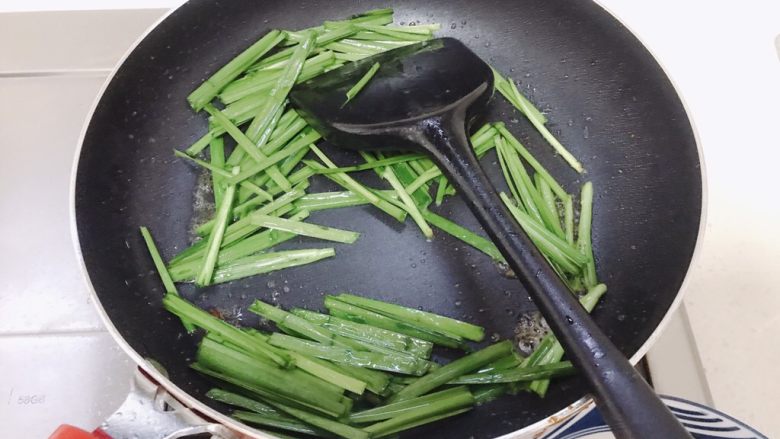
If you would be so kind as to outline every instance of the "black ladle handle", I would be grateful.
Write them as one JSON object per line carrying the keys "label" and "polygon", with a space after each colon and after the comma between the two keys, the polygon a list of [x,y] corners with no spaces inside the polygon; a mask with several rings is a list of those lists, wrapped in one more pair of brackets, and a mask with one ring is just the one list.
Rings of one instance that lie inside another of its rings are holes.
{"label": "black ladle handle", "polygon": [[533,299],[572,361],[589,383],[601,412],[617,438],[645,439],[652,438],[676,439],[692,437],[657,396],[624,356],[599,328],[514,220],[481,168],[465,133],[464,116],[462,110],[421,121],[418,132],[423,135],[416,139],[433,157],[475,215]]}

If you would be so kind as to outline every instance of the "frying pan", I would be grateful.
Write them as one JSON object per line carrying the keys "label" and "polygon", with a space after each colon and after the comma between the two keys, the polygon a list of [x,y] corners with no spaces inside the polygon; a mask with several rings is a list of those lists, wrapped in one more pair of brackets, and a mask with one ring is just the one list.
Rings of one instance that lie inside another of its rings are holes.
{"label": "frying pan", "polygon": [[[599,277],[611,290],[594,311],[594,318],[623,353],[635,359],[645,352],[656,331],[675,304],[697,242],[702,212],[702,178],[699,155],[691,125],[674,87],[651,55],[629,31],[595,3],[560,0],[422,1],[285,1],[188,2],[173,12],[143,38],[115,72],[96,105],[82,141],[76,169],[74,203],[78,247],[106,324],[121,344],[148,370],[144,357],[154,359],[166,369],[169,379],[153,369],[150,373],[183,402],[237,430],[243,427],[226,417],[227,407],[203,397],[213,383],[189,369],[199,337],[184,334],[180,321],[161,308],[162,289],[137,228],[148,225],[167,259],[192,242],[192,227],[208,214],[208,198],[200,171],[173,157],[170,148],[187,146],[206,132],[206,117],[189,109],[185,98],[200,82],[271,28],[299,29],[373,8],[393,6],[397,22],[439,22],[444,26],[438,35],[458,37],[497,69],[519,80],[524,91],[548,114],[553,132],[583,163],[588,173],[579,175],[569,169],[525,120],[497,98],[485,121],[507,120],[509,128],[573,194],[586,179],[595,185],[593,238]],[[484,326],[493,337],[513,338],[519,322],[535,311],[525,291],[482,254],[441,233],[431,243],[421,238],[414,225],[400,224],[367,206],[314,213],[312,221],[362,232],[357,244],[338,247],[336,259],[202,289],[182,285],[181,294],[204,309],[217,310],[229,320],[256,327],[259,319],[244,309],[257,298],[290,307],[321,308],[322,295],[345,291],[465,319]],[[529,394],[505,397],[446,422],[412,430],[405,437],[493,437],[523,430],[554,414],[568,414],[588,390],[577,376],[557,380],[543,400]],[[480,227],[458,197],[451,197],[438,210],[476,231]],[[324,146],[336,162],[346,164],[359,161],[355,154]],[[323,244],[303,237],[284,244],[285,248],[315,247]],[[314,179],[310,192],[335,190],[325,179]],[[501,175],[492,155],[482,161],[490,176]],[[366,173],[364,182],[380,185]],[[444,360],[453,353],[440,352]]]}

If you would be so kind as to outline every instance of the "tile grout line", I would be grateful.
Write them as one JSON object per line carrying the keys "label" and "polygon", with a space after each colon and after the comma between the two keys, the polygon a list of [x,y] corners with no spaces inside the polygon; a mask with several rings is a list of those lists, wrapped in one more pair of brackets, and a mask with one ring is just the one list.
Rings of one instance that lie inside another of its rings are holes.
{"label": "tile grout line", "polygon": [[106,329],[86,329],[82,330],[73,330],[33,331],[11,332],[0,332],[0,339],[18,337],[18,338],[37,337],[64,336],[77,336],[84,335],[107,334],[109,333]]}
{"label": "tile grout line", "polygon": [[64,70],[50,70],[28,71],[0,71],[0,79],[21,78],[32,78],[63,77],[71,77],[88,75],[103,76],[110,74],[113,70],[111,68],[101,69],[86,69]]}

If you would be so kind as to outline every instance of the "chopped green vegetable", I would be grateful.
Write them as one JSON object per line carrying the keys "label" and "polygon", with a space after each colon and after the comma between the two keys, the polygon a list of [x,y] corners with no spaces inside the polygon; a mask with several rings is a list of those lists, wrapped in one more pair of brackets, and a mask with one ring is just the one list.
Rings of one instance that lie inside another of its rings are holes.
{"label": "chopped green vegetable", "polygon": [[489,384],[506,383],[524,381],[533,381],[538,379],[569,375],[576,371],[570,362],[559,362],[555,363],[532,367],[523,367],[505,370],[464,375],[449,382],[448,384]]}
{"label": "chopped green vegetable", "polygon": [[226,188],[222,202],[217,212],[214,225],[208,239],[204,256],[200,271],[196,278],[195,283],[199,286],[206,286],[211,284],[217,260],[219,249],[221,246],[227,225],[228,218],[231,208],[236,189],[235,185],[231,185]]}
{"label": "chopped green vegetable", "polygon": [[453,395],[430,403],[417,409],[369,426],[364,428],[365,431],[370,433],[377,438],[382,437],[420,425],[460,413],[465,409],[473,406],[475,402],[473,396],[470,392],[466,392]]}
{"label": "chopped green vegetable", "polygon": [[482,349],[434,370],[406,387],[391,398],[389,402],[398,402],[410,399],[425,394],[438,387],[453,380],[460,376],[475,370],[497,359],[507,355],[512,351],[512,346],[508,339]]}
{"label": "chopped green vegetable", "polygon": [[368,83],[376,73],[380,67],[380,63],[376,62],[369,69],[358,81],[355,85],[346,92],[346,98],[345,104],[354,98]]}
{"label": "chopped green vegetable", "polygon": [[456,338],[427,330],[411,323],[394,319],[367,309],[346,303],[333,296],[327,296],[325,299],[325,305],[331,314],[344,319],[374,326],[384,329],[404,334],[443,346],[457,348],[463,346],[463,341],[461,337]]}
{"label": "chopped green vegetable", "polygon": [[335,334],[378,345],[401,352],[406,352],[418,357],[426,359],[430,356],[433,343],[395,332],[368,325],[357,323],[336,317],[300,309],[292,309],[292,313],[309,321],[324,327]]}
{"label": "chopped green vegetable", "polygon": [[266,228],[288,232],[298,235],[307,236],[321,239],[331,241],[350,244],[355,242],[360,235],[359,233],[318,225],[265,215],[253,214],[251,221],[254,224]]}
{"label": "chopped green vegetable", "polygon": [[267,359],[283,367],[288,367],[293,363],[289,356],[279,353],[268,345],[256,339],[240,330],[193,305],[184,299],[172,294],[167,294],[162,301],[164,308],[179,317],[195,325],[228,341],[256,358]]}
{"label": "chopped green vegetable", "polygon": [[454,338],[459,337],[474,341],[481,341],[484,337],[484,328],[451,318],[415,309],[392,304],[376,300],[348,294],[341,294],[334,297],[335,299],[349,304],[367,309],[401,321],[412,323],[433,332],[438,332]]}
{"label": "chopped green vegetable", "polygon": [[505,262],[505,260],[492,241],[482,237],[467,229],[441,216],[427,210],[423,212],[423,216],[429,223],[445,232],[475,248],[491,257],[494,261],[501,262]]}
{"label": "chopped green vegetable", "polygon": [[255,43],[229,62],[203,83],[186,98],[197,112],[207,104],[229,83],[237,77],[251,65],[278,44],[284,39],[284,34],[277,30],[272,30]]}
{"label": "chopped green vegetable", "polygon": [[171,294],[178,295],[178,293],[171,277],[148,229],[145,227],[140,227],[141,234],[147,246],[147,247],[162,283],[166,292]]}
{"label": "chopped green vegetable", "polygon": [[317,437],[326,437],[326,432],[313,428],[297,419],[286,416],[282,417],[275,415],[264,414],[240,410],[235,410],[232,414],[233,418],[253,424],[280,429],[297,433],[305,434]]}
{"label": "chopped green vegetable", "polygon": [[592,211],[593,187],[591,182],[587,182],[582,186],[580,198],[580,216],[578,228],[577,245],[578,249],[587,259],[583,277],[586,287],[591,288],[595,286],[597,282],[591,239]]}
{"label": "chopped green vegetable", "polygon": [[326,258],[335,256],[335,250],[331,248],[325,248],[323,249],[313,249],[291,250],[260,254],[239,259],[223,266],[217,268],[214,274],[213,283],[222,283],[260,274],[297,266],[309,264]]}
{"label": "chopped green vegetable", "polygon": [[433,232],[432,230],[425,220],[414,202],[392,170],[388,165],[382,173],[383,178],[389,182],[398,195],[403,204],[405,209],[421,230],[424,236],[429,239],[433,238]]}
{"label": "chopped green vegetable", "polygon": [[429,368],[429,362],[414,357],[403,355],[383,355],[378,353],[352,350],[338,346],[321,344],[278,333],[274,333],[269,339],[269,343],[274,346],[309,356],[348,365],[413,375],[423,375]]}
{"label": "chopped green vegetable", "polygon": [[399,402],[388,404],[378,407],[358,412],[350,413],[349,418],[349,422],[359,424],[380,421],[388,419],[424,408],[430,404],[449,398],[467,394],[470,394],[466,387],[460,386],[414,398]]}

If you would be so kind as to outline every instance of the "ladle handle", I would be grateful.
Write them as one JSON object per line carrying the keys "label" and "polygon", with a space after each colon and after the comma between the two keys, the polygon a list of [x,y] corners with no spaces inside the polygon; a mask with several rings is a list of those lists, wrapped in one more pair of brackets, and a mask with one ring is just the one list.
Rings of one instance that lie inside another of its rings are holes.
{"label": "ladle handle", "polygon": [[430,118],[420,122],[417,141],[430,153],[487,232],[532,298],[565,349],[568,356],[588,382],[601,411],[616,437],[628,439],[662,438],[667,439],[692,438],[689,434],[619,350],[599,328],[510,214],[480,166],[466,135],[463,112],[457,112]]}

